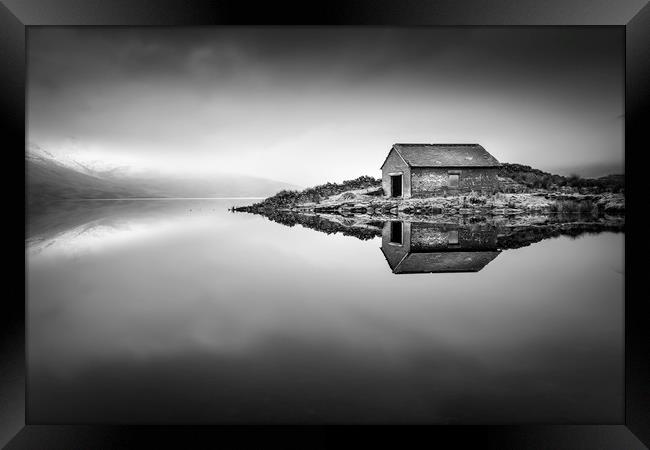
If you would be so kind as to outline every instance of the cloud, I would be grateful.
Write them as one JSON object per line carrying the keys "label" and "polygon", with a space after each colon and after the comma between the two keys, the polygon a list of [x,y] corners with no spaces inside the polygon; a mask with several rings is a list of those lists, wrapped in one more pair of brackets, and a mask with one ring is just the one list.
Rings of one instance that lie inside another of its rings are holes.
{"label": "cloud", "polygon": [[[620,115],[623,109],[623,59],[621,30],[606,28],[501,29],[304,27],[112,28],[48,28],[30,28],[28,39],[28,139],[55,153],[69,152],[66,142],[76,138],[81,158],[85,151],[122,160],[128,155],[148,165],[190,171],[226,165],[259,177],[275,172],[287,181],[305,185],[376,172],[387,148],[396,141],[477,141],[503,161],[521,162],[542,168],[597,164],[622,165],[622,122],[603,119]],[[304,164],[299,171],[295,164],[298,152]]]}

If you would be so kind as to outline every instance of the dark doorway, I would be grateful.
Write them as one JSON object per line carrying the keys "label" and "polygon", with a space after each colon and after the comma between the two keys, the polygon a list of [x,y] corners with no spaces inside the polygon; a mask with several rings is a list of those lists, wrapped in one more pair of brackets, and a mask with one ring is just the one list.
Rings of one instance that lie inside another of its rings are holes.
{"label": "dark doorway", "polygon": [[391,222],[390,225],[391,226],[390,233],[390,242],[393,243],[403,244],[402,229],[402,222]]}
{"label": "dark doorway", "polygon": [[391,196],[394,197],[401,197],[402,195],[402,175],[391,175]]}

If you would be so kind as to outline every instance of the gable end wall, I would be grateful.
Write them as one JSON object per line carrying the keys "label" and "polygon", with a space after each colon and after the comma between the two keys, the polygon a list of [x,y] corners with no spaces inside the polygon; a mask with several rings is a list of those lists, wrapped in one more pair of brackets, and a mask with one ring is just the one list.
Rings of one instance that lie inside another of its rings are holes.
{"label": "gable end wall", "polygon": [[403,198],[411,198],[411,169],[401,158],[393,148],[391,150],[382,168],[382,184],[384,196],[390,197],[391,189],[391,184],[390,173],[403,173]]}

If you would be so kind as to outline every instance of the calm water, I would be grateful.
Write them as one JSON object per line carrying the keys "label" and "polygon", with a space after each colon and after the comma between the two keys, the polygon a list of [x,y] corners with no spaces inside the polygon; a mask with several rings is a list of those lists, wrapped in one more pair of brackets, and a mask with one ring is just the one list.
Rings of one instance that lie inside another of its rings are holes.
{"label": "calm water", "polygon": [[247,204],[250,200],[145,200],[137,201],[70,202],[31,217],[26,248],[28,284],[28,413],[31,423],[221,423],[225,422],[408,423],[615,423],[623,420],[623,233],[551,238],[522,248],[491,253],[473,265],[465,252],[457,255],[467,273],[397,273],[398,262],[410,272],[457,264],[430,252],[411,260],[391,256],[385,236],[365,241],[338,234],[329,235],[298,226],[287,227],[255,215],[227,212],[227,206]]}

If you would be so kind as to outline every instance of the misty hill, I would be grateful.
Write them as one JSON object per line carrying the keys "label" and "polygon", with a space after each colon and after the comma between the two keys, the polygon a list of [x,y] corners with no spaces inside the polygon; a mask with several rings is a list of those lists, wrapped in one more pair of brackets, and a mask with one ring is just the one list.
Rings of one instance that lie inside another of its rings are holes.
{"label": "misty hill", "polygon": [[110,181],[75,170],[64,165],[58,164],[52,160],[31,157],[28,155],[26,159],[26,193],[29,203],[70,198],[118,198],[148,196],[148,192],[144,190],[134,190]]}
{"label": "misty hill", "polygon": [[42,150],[38,152],[28,152],[26,156],[26,199],[29,204],[39,203],[62,199],[92,199],[148,197],[266,197],[284,189],[296,189],[295,185],[267,179],[240,175],[226,174],[196,177],[178,176],[163,176],[151,173],[147,174],[135,174],[117,170],[93,171],[82,165],[58,160],[53,156]]}
{"label": "misty hill", "polygon": [[568,187],[585,190],[588,190],[600,193],[605,192],[624,192],[625,178],[623,174],[609,175],[598,178],[583,178],[576,174],[567,177],[565,176],[553,174],[525,165],[510,163],[502,163],[499,171],[499,175],[504,178],[508,178],[529,188],[534,188],[551,189],[562,187]]}

